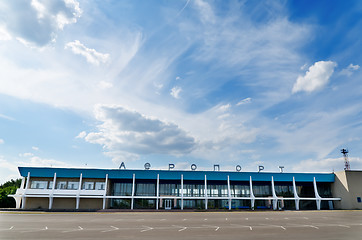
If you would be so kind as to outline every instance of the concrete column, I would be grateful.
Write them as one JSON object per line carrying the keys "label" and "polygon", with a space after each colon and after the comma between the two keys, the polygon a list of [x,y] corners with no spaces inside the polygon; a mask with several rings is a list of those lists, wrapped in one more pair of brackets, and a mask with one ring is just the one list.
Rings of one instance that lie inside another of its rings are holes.
{"label": "concrete column", "polygon": [[26,199],[27,189],[29,188],[30,180],[30,172],[28,172],[26,183],[25,189],[22,197],[22,209],[25,209],[26,205],[25,207],[26,203]]}
{"label": "concrete column", "polygon": [[207,188],[207,177],[205,173],[205,191],[204,189],[205,193],[205,210],[209,209],[207,207],[208,203]]}
{"label": "concrete column", "polygon": [[135,174],[133,174],[132,190],[132,191],[131,206],[132,211],[134,208],[134,201],[135,187]]}
{"label": "concrete column", "polygon": [[157,174],[157,179],[156,194],[156,208],[158,211],[159,207],[159,174]]}
{"label": "concrete column", "polygon": [[184,190],[183,181],[183,174],[181,174],[181,209],[182,211],[184,207],[183,196],[184,191],[182,190]]}
{"label": "concrete column", "polygon": [[271,183],[272,187],[273,203],[273,210],[277,210],[277,205],[278,199],[275,191],[274,180],[272,175]]}
{"label": "concrete column", "polygon": [[79,209],[80,197],[80,193],[82,185],[82,174],[81,172],[80,177],[79,183],[76,199],[76,209]]}
{"label": "concrete column", "polygon": [[321,208],[321,198],[318,192],[317,183],[316,184],[316,179],[314,176],[313,183],[315,195],[316,200],[317,210],[320,210]]}
{"label": "concrete column", "polygon": [[255,202],[255,197],[253,191],[252,181],[252,177],[250,175],[250,191],[251,205],[251,209],[254,210]]}
{"label": "concrete column", "polygon": [[103,196],[103,202],[102,209],[105,209],[106,205],[106,197],[108,189],[108,174],[106,174],[105,184],[105,188]]}
{"label": "concrete column", "polygon": [[21,183],[20,189],[24,189],[25,181],[26,180],[25,177],[23,177]]}
{"label": "concrete column", "polygon": [[295,177],[293,177],[293,189],[295,201],[296,210],[299,210],[299,201],[300,201],[299,197],[297,193],[296,183],[295,181]]}
{"label": "concrete column", "polygon": [[56,172],[54,173],[53,182],[52,191],[51,191],[49,199],[49,209],[52,209],[53,201],[53,196],[56,184]]}
{"label": "concrete column", "polygon": [[231,196],[230,181],[229,174],[227,177],[228,194],[228,196],[229,200],[228,198],[229,202],[229,210],[231,210],[231,206],[232,202]]}

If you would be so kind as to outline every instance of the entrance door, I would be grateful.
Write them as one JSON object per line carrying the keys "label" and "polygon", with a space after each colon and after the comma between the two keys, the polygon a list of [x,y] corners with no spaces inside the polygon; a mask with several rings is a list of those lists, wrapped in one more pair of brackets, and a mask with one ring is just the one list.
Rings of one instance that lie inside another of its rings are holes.
{"label": "entrance door", "polygon": [[172,202],[172,200],[170,199],[165,199],[165,210],[171,210]]}

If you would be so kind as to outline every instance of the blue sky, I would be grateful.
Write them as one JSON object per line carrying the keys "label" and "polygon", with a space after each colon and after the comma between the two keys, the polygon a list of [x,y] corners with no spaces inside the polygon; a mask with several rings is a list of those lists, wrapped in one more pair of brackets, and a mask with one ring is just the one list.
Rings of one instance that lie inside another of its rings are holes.
{"label": "blue sky", "polygon": [[148,161],[154,169],[167,169],[168,163],[174,163],[177,169],[189,169],[194,162],[199,169],[212,170],[214,164],[220,164],[221,170],[235,170],[235,165],[242,165],[242,171],[256,171],[259,164],[265,166],[265,171],[279,171],[278,166],[284,166],[287,172],[340,171],[344,167],[340,148],[349,148],[352,169],[362,169],[362,91],[361,54],[362,4],[358,1],[211,1],[201,0],[157,1],[135,1],[18,0],[0,2],[0,182],[18,177],[17,166],[42,166],[116,168],[124,161],[127,168],[141,168]]}

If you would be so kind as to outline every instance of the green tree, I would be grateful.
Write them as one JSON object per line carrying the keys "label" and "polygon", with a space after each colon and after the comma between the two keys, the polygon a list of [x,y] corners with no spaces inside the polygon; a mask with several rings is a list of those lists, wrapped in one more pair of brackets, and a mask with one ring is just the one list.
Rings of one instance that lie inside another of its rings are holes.
{"label": "green tree", "polygon": [[18,188],[19,188],[21,183],[21,179],[13,180],[13,179],[1,185],[0,186],[0,208],[15,208],[16,202],[15,204],[15,200],[11,197],[8,197],[9,194],[15,194],[17,189]]}

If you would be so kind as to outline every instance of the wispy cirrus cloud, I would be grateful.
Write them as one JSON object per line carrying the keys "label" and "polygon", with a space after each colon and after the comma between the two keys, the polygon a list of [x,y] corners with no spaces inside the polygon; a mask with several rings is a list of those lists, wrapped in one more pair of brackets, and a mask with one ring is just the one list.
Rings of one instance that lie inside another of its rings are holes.
{"label": "wispy cirrus cloud", "polygon": [[236,104],[238,106],[250,103],[252,102],[252,100],[249,96],[248,98],[243,99]]}

